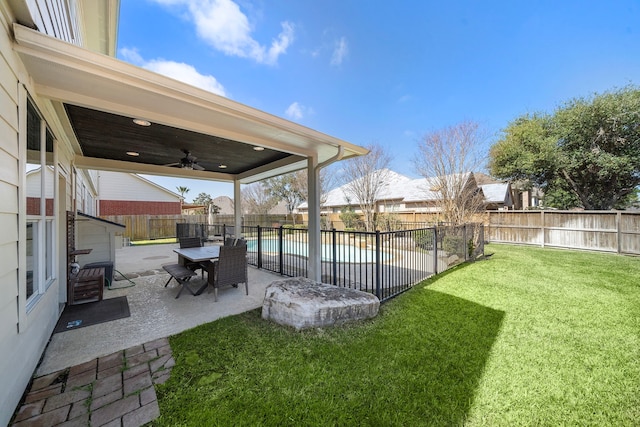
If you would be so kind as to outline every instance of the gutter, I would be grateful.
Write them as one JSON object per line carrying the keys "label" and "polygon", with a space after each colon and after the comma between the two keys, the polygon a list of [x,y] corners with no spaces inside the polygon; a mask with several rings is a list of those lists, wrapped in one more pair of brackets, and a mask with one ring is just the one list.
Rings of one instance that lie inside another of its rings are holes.
{"label": "gutter", "polygon": [[336,155],[328,159],[323,162],[318,164],[315,168],[316,171],[318,171],[322,168],[342,159],[344,155],[344,148],[341,144],[338,148],[338,151]]}

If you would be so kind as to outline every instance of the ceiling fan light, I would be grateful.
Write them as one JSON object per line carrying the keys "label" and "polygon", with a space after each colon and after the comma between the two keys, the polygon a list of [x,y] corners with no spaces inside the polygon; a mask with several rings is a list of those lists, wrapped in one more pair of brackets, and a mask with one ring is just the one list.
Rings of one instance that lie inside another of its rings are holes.
{"label": "ceiling fan light", "polygon": [[182,163],[182,168],[188,170],[193,170],[193,165],[190,163],[184,163],[183,165]]}
{"label": "ceiling fan light", "polygon": [[218,167],[221,169],[226,169],[227,167],[228,166],[224,164],[220,164]]}

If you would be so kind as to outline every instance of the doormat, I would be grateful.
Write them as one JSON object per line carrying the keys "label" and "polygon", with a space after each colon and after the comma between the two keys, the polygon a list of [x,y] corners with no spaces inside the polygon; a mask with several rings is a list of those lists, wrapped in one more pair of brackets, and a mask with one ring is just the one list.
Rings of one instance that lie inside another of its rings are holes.
{"label": "doormat", "polygon": [[67,306],[64,310],[53,332],[57,333],[102,323],[118,319],[125,318],[130,316],[130,312],[126,296],[112,298],[106,299],[96,302]]}

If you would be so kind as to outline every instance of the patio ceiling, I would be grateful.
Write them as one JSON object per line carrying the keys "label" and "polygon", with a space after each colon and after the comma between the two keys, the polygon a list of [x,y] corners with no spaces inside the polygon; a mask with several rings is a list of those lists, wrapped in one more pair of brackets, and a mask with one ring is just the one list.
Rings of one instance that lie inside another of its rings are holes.
{"label": "patio ceiling", "polygon": [[[317,156],[319,164],[336,156],[342,146],[344,158],[366,154],[366,149],[200,89],[101,54],[89,51],[16,24],[14,24],[15,47],[33,80],[37,94],[50,100],[74,150],[74,164],[80,168],[208,179],[219,181],[248,183],[307,167],[307,158]],[[178,163],[185,157],[185,150],[197,158],[196,163],[205,170],[192,170],[166,165]],[[133,119],[144,119],[150,126],[135,125]],[[126,152],[136,152],[139,156],[131,156]]]}

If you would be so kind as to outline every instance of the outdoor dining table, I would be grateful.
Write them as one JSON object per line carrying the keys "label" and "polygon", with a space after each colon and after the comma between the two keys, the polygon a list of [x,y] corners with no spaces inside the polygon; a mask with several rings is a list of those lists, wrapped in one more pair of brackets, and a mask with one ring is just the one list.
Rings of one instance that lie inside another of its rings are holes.
{"label": "outdoor dining table", "polygon": [[[178,255],[178,264],[185,267],[189,262],[201,262],[210,261],[219,258],[220,246],[201,246],[203,247],[180,248],[173,249]],[[195,295],[199,295],[208,287],[208,281],[205,281],[204,285],[195,292]]]}
{"label": "outdoor dining table", "polygon": [[209,261],[215,259],[219,257],[220,250],[220,246],[215,245],[213,246],[208,246],[185,248],[177,248],[173,250],[178,254],[179,260],[179,264],[184,266],[188,262],[198,262]]}

